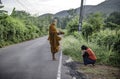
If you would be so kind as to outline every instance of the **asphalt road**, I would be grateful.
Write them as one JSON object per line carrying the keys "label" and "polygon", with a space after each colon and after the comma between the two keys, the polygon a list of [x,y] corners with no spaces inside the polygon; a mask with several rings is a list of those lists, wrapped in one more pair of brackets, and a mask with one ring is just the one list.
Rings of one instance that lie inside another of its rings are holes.
{"label": "asphalt road", "polygon": [[[56,55],[57,60],[56,61],[52,61],[52,59],[50,49],[49,43],[47,39],[47,37],[43,37],[33,40],[17,44],[8,46],[3,48],[0,48],[0,79],[57,79],[58,68],[59,62],[60,53],[59,51]],[[68,70],[67,69],[67,68],[62,65],[61,72],[61,79],[71,79],[69,75],[66,74]],[[63,57],[63,62],[65,59],[63,55]]]}

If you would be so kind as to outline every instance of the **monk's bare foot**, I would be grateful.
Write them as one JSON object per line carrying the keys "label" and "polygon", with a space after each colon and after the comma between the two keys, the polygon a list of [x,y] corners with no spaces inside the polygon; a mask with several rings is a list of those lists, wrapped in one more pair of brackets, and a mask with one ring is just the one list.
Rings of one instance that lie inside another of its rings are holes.
{"label": "monk's bare foot", "polygon": [[53,58],[53,61],[57,60],[55,59],[57,58]]}

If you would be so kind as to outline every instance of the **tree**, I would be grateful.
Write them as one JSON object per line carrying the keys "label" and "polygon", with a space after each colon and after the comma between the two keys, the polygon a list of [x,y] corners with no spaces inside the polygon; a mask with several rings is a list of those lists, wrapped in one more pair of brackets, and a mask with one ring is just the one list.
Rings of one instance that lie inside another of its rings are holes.
{"label": "tree", "polygon": [[78,26],[79,22],[78,24],[79,17],[77,16],[75,17],[71,20],[69,21],[66,28],[68,31],[68,33],[72,33],[76,31],[78,31]]}
{"label": "tree", "polygon": [[76,9],[71,9],[67,11],[69,15],[67,16],[71,17],[74,17],[76,14]]}
{"label": "tree", "polygon": [[0,1],[0,8],[1,8],[5,7],[3,6],[1,0]]}
{"label": "tree", "polygon": [[104,24],[104,18],[103,18],[101,13],[93,13],[95,14],[90,14],[87,18],[87,23],[91,24],[92,26],[93,32],[97,32],[100,31],[101,27],[102,28]]}
{"label": "tree", "polygon": [[105,22],[108,23],[106,22],[111,22],[116,24],[119,25],[120,25],[120,12],[114,12],[110,14],[107,18]]}
{"label": "tree", "polygon": [[120,12],[114,12],[110,14],[105,21],[106,25],[104,26],[111,29],[111,30],[115,30],[114,29],[118,31],[120,28]]}
{"label": "tree", "polygon": [[88,36],[92,35],[93,31],[93,25],[92,25],[89,23],[84,22],[83,25],[82,29],[82,33],[85,37],[88,41]]}

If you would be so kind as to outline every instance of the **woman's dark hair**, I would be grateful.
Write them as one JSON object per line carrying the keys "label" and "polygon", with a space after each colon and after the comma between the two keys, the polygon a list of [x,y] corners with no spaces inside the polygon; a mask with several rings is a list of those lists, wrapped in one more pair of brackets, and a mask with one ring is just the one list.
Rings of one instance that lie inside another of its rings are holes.
{"label": "woman's dark hair", "polygon": [[88,47],[84,45],[82,45],[81,48],[81,50],[87,50]]}

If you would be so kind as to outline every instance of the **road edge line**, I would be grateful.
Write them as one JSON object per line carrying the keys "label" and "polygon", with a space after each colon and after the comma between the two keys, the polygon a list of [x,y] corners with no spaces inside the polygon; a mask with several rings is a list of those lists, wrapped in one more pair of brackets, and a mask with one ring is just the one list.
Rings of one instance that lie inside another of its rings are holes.
{"label": "road edge line", "polygon": [[57,79],[61,79],[61,73],[62,61],[62,49],[60,53],[59,63],[57,75]]}

